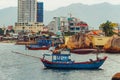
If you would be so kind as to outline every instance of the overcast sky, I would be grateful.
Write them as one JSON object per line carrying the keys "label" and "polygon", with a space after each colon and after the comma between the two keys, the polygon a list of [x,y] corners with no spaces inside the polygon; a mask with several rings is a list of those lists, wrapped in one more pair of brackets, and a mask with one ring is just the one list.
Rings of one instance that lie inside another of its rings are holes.
{"label": "overcast sky", "polygon": [[[61,7],[67,6],[73,3],[79,3],[88,4],[89,5],[98,3],[107,2],[113,4],[120,4],[120,0],[37,0],[43,2],[44,2],[44,6],[45,10],[53,10],[58,8]],[[13,6],[17,6],[17,0],[0,0],[0,9],[8,7],[12,6],[11,7]]]}

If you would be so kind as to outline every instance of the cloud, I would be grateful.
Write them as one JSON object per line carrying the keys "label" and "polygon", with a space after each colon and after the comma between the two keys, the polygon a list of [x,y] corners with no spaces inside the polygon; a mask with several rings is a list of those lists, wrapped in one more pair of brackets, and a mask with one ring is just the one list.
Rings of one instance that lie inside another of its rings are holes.
{"label": "cloud", "polygon": [[[113,4],[120,4],[120,0],[37,0],[43,2],[44,2],[44,6],[45,10],[53,10],[58,8],[61,7],[67,6],[73,3],[79,3],[88,4],[89,5],[98,3],[107,2]],[[3,8],[14,6],[17,6],[17,1],[19,0],[0,0],[0,9]]]}
{"label": "cloud", "polygon": [[0,9],[4,8],[9,7],[17,6],[17,0],[0,0]]}

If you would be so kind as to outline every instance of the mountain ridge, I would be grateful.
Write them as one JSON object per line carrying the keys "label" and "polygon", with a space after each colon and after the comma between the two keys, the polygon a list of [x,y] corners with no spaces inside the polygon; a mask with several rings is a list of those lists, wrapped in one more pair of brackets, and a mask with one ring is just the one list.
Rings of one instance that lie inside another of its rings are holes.
{"label": "mountain ridge", "polygon": [[[44,11],[44,24],[47,25],[51,20],[52,22],[53,17],[58,17],[62,16],[69,17],[69,15],[67,14],[71,13],[72,15],[72,16],[76,17],[81,20],[87,22],[90,27],[92,28],[95,27],[93,28],[98,28],[100,24],[106,22],[108,20],[114,22],[119,23],[120,13],[119,8],[120,10],[120,5],[113,5],[109,3],[102,3],[90,5],[88,5],[80,3],[78,3],[74,4],[76,3],[69,5],[65,7],[61,7],[57,9],[50,11]],[[8,25],[12,24],[13,26],[16,21],[17,23],[17,7],[12,7],[8,8],[2,9],[0,11],[1,15],[0,13],[0,18],[4,20],[0,20],[0,25],[4,24]]]}

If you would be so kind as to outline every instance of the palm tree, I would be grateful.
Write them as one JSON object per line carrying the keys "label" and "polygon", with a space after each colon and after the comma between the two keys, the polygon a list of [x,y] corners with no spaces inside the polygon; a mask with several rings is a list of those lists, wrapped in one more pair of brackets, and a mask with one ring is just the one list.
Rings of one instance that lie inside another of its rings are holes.
{"label": "palm tree", "polygon": [[101,24],[99,28],[102,29],[102,30],[105,34],[105,36],[111,36],[115,33],[113,31],[114,29],[112,25],[112,22],[108,21],[106,21],[106,23]]}

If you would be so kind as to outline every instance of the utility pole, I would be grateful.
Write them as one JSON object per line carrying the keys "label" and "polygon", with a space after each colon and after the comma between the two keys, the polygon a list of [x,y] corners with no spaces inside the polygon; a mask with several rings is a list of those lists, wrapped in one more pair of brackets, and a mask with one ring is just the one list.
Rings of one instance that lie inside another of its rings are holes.
{"label": "utility pole", "polygon": [[67,14],[71,16],[70,17],[71,19],[72,15],[71,13]]}
{"label": "utility pole", "polygon": [[118,36],[120,36],[120,31],[119,33],[120,29],[120,25],[118,23]]}

